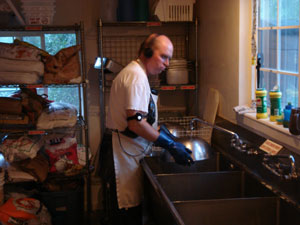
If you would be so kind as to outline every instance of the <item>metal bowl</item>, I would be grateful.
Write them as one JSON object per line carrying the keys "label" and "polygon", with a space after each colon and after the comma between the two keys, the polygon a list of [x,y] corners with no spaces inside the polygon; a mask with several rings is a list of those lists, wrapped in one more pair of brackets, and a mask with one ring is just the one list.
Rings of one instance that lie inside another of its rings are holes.
{"label": "metal bowl", "polygon": [[181,137],[186,135],[186,131],[185,127],[179,124],[180,123],[172,122],[164,122],[165,127],[169,130],[171,134],[175,136],[177,138]]}
{"label": "metal bowl", "polygon": [[[192,157],[194,161],[199,161],[209,159],[213,157],[214,156],[214,152],[210,145],[204,140],[199,137],[192,137],[184,136],[186,137],[181,137],[176,139],[176,141],[181,143],[186,146],[186,147],[192,151],[191,156]],[[166,150],[164,148],[160,154],[161,159],[166,162],[174,162],[174,160],[170,153]]]}
{"label": "metal bowl", "polygon": [[182,137],[175,140],[181,143],[186,146],[186,147],[192,151],[192,154],[191,154],[194,161],[198,161],[208,159],[212,157],[213,155],[213,150],[209,144],[206,141],[199,137],[191,137],[185,136],[187,137]]}

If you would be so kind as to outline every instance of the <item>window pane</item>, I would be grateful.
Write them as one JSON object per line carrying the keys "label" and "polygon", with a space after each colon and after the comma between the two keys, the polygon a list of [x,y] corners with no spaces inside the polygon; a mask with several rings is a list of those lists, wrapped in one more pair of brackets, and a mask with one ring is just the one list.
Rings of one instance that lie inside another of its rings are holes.
{"label": "window pane", "polygon": [[298,59],[299,43],[299,30],[297,29],[285,29],[283,30],[279,30],[280,46],[279,50],[280,64],[280,68],[278,69],[285,71],[293,72],[297,73],[298,71],[298,63],[299,57]]}
{"label": "window pane", "polygon": [[261,56],[262,57],[261,61],[262,67],[267,68],[273,69],[277,69],[277,61],[276,57],[277,53],[277,30],[260,30],[258,33],[258,52]]}
{"label": "window pane", "polygon": [[[260,74],[260,86],[264,88],[268,91],[268,93],[273,89],[276,84],[280,87],[280,91],[282,92],[282,109],[289,103],[287,102],[291,102],[293,106],[298,106],[298,77],[294,76],[285,75],[279,74],[277,77],[277,74],[269,72],[261,71]],[[270,106],[269,94],[267,98],[268,100],[268,106]]]}
{"label": "window pane", "polygon": [[55,55],[60,49],[76,45],[76,36],[73,32],[73,34],[45,34],[45,50],[49,53],[53,55]]}
{"label": "window pane", "polygon": [[23,39],[23,41],[27,42],[39,48],[41,48],[41,38],[38,36],[24,36]]}
{"label": "window pane", "polygon": [[280,78],[280,89],[282,93],[282,107],[286,107],[284,106],[288,104],[288,102],[291,102],[293,106],[298,106],[298,78],[297,76],[293,76],[283,75],[281,73]]}
{"label": "window pane", "polygon": [[260,86],[261,88],[265,88],[268,92],[273,89],[276,85],[278,85],[277,79],[277,75],[273,73],[270,72],[260,71]]}
{"label": "window pane", "polygon": [[279,26],[294,26],[299,25],[299,0],[279,0],[279,11],[280,9],[279,16]]}
{"label": "window pane", "polygon": [[[78,87],[50,87],[52,88],[48,88],[48,93],[47,93],[49,101],[50,100],[54,100],[52,101],[59,102],[68,103],[72,105],[76,106],[78,113],[79,111],[79,98]],[[44,94],[44,90],[43,88],[39,88],[38,90],[38,94]]]}
{"label": "window pane", "polygon": [[0,97],[8,97],[12,95],[18,90],[20,89],[18,88],[0,88]]}
{"label": "window pane", "polygon": [[13,37],[0,37],[0,42],[7,43],[13,43],[14,40]]}
{"label": "window pane", "polygon": [[259,9],[259,27],[265,27],[276,26],[277,24],[277,0],[260,0]]}

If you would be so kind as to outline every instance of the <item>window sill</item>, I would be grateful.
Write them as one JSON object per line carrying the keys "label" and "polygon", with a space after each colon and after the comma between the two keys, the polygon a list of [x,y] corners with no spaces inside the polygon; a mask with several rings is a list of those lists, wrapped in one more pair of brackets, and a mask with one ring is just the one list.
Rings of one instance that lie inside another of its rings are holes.
{"label": "window sill", "polygon": [[238,114],[237,112],[236,117],[238,125],[250,130],[267,139],[269,139],[299,154],[300,150],[300,136],[293,135],[290,133],[288,128],[285,128],[281,125],[276,124],[276,122],[272,122],[268,119],[256,119],[256,113],[252,113]]}

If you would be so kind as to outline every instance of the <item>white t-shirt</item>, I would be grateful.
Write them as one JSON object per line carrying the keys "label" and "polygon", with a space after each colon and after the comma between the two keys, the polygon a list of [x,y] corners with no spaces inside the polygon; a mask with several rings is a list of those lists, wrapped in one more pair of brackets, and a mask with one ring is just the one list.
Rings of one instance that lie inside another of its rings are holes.
{"label": "white t-shirt", "polygon": [[[134,207],[141,203],[143,196],[143,185],[142,170],[139,162],[149,151],[151,149],[152,143],[141,137],[131,138],[124,135],[118,132],[112,132],[112,138],[115,174],[116,176],[116,186],[119,209]],[[123,132],[127,126],[127,117],[126,110],[136,110],[148,113],[148,107],[150,99],[151,91],[146,73],[140,64],[136,61],[133,61],[120,72],[114,80],[111,88],[110,95],[107,128],[116,129]]]}
{"label": "white t-shirt", "polygon": [[110,92],[109,105],[107,123],[107,127],[113,129],[117,129],[120,131],[124,131],[127,126],[127,117],[126,110],[135,110],[144,112],[148,114],[148,106],[149,104],[151,91],[146,73],[141,66],[137,61],[132,61],[120,72],[114,80]]}

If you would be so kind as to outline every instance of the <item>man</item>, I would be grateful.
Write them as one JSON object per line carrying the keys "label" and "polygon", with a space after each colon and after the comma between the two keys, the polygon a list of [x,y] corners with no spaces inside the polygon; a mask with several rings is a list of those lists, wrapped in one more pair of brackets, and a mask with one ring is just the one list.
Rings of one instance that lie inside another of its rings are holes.
{"label": "man", "polygon": [[[147,76],[156,75],[166,69],[173,54],[173,44],[166,35],[150,34],[140,47],[138,59],[131,62],[120,72],[114,80],[110,92],[109,107],[108,114],[107,127],[112,130],[112,144],[113,154],[109,156],[114,167],[107,173],[109,166],[107,161],[102,160],[102,167],[106,174],[103,178],[105,182],[106,192],[110,199],[106,201],[105,207],[114,208],[116,213],[110,216],[114,219],[109,223],[118,224],[142,225],[142,214],[141,205],[143,193],[143,187],[142,170],[139,162],[150,150],[153,142],[158,146],[160,146],[168,150],[174,158],[176,162],[184,165],[188,165],[194,161],[189,154],[190,150],[180,143],[174,141],[171,136],[164,130],[157,131],[157,109],[156,104],[157,96],[151,91]],[[103,152],[101,157],[107,158]]]}

